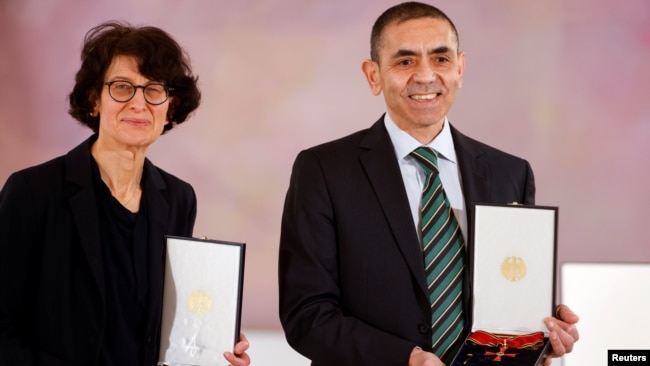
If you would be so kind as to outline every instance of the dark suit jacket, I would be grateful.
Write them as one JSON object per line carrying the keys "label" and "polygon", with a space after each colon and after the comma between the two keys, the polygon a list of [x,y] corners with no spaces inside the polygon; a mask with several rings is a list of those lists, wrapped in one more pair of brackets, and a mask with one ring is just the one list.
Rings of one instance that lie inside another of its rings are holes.
{"label": "dark suit jacket", "polygon": [[[31,365],[95,365],[107,322],[105,305],[104,272],[99,236],[97,194],[94,189],[91,168],[90,146],[94,140],[93,136],[67,154],[35,167],[29,168],[11,175],[0,193],[0,366]],[[143,189],[147,204],[149,235],[149,293],[148,324],[145,342],[152,345],[147,348],[146,365],[156,365],[161,316],[164,262],[164,235],[191,236],[196,214],[196,196],[190,185],[154,166],[146,159],[143,176]]]}
{"label": "dark suit jacket", "polygon": [[[295,161],[283,212],[279,256],[280,318],[289,344],[312,361],[314,365],[405,365],[414,346],[431,349],[430,315],[422,253],[393,146],[381,118],[370,128],[340,139],[300,152]],[[470,227],[472,223],[472,202],[533,204],[535,190],[532,170],[526,161],[495,149],[465,136],[452,127],[452,134],[457,154]],[[471,304],[471,272],[466,270],[465,304]],[[471,260],[473,245],[470,240],[467,246],[467,259]],[[466,316],[472,313],[468,306]]]}

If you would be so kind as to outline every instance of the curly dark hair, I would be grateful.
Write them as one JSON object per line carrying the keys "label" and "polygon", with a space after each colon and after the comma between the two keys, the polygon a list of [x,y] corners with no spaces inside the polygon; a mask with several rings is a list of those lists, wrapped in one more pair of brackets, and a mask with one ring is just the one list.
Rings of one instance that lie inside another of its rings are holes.
{"label": "curly dark hair", "polygon": [[92,116],[91,114],[104,86],[104,76],[115,56],[131,56],[137,60],[139,72],[150,80],[163,83],[173,89],[170,93],[170,103],[167,117],[169,121],[164,127],[163,134],[178,124],[185,122],[190,114],[200,105],[201,93],[197,86],[198,77],[192,74],[189,58],[177,42],[166,32],[156,27],[148,26],[135,27],[126,22],[108,21],[93,28],[86,34],[81,54],[82,64],[75,77],[75,85],[69,96],[70,107],[68,112],[73,117],[97,133],[99,128],[99,116]]}
{"label": "curly dark hair", "polygon": [[384,29],[389,25],[393,23],[400,24],[409,20],[424,18],[428,17],[432,18],[446,20],[450,25],[459,47],[459,39],[457,30],[454,24],[448,16],[439,9],[431,5],[418,2],[405,2],[392,7],[386,10],[376,21],[373,26],[371,34],[371,59],[379,65],[379,49],[381,48],[383,39],[382,38]]}

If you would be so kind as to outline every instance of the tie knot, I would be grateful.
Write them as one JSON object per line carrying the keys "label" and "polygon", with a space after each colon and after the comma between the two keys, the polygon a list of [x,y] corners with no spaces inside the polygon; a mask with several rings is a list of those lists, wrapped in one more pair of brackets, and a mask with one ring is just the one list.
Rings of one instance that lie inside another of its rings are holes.
{"label": "tie knot", "polygon": [[437,154],[434,149],[424,146],[420,146],[411,152],[410,155],[414,157],[417,163],[424,169],[427,174],[438,173],[437,162]]}

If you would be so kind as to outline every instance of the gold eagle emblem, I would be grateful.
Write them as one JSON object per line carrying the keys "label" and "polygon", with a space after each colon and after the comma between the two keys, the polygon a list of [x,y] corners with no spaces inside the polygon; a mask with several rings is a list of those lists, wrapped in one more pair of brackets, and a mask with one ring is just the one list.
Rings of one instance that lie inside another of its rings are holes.
{"label": "gold eagle emblem", "polygon": [[522,258],[514,256],[510,256],[505,258],[501,265],[501,273],[503,277],[507,280],[512,282],[516,282],[522,279],[526,276],[526,271],[527,269],[524,261]]}
{"label": "gold eagle emblem", "polygon": [[193,290],[190,295],[188,299],[188,306],[190,310],[193,314],[200,315],[204,315],[210,310],[211,306],[211,298],[208,292],[203,290]]}

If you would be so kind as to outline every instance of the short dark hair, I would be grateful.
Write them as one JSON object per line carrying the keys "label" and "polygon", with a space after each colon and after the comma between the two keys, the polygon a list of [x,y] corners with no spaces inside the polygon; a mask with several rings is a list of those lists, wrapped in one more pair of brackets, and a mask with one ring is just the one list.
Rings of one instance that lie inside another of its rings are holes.
{"label": "short dark hair", "polygon": [[89,30],[85,37],[81,55],[82,64],[75,77],[75,85],[69,96],[69,114],[82,124],[87,126],[97,133],[99,128],[99,117],[91,114],[104,86],[105,73],[116,56],[130,56],[136,58],[139,73],[151,80],[161,82],[174,89],[170,93],[170,103],[167,117],[169,121],[164,127],[163,134],[176,125],[185,122],[190,114],[200,105],[201,93],[197,86],[198,77],[192,74],[189,58],[177,42],[166,32],[156,27],[148,26],[133,26],[126,22],[108,21]]}
{"label": "short dark hair", "polygon": [[454,24],[448,16],[439,9],[431,5],[418,2],[405,2],[390,8],[380,15],[373,26],[371,34],[371,50],[370,55],[372,60],[379,64],[379,50],[382,46],[383,31],[389,25],[393,23],[399,24],[404,22],[410,20],[428,17],[442,19],[449,23],[456,39],[457,45],[459,45],[459,39],[457,30]]}

